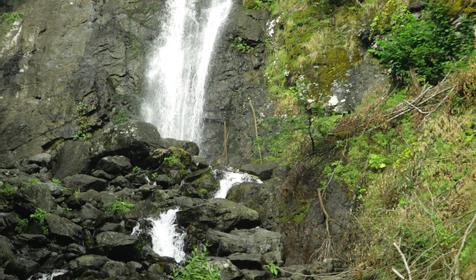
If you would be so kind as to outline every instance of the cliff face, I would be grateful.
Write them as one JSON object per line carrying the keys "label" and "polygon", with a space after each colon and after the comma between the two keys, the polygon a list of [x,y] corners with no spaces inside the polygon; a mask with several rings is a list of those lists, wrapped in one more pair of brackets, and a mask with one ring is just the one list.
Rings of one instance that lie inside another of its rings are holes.
{"label": "cliff face", "polygon": [[[18,159],[46,150],[65,140],[73,138],[86,131],[92,132],[106,124],[115,115],[130,116],[140,102],[144,60],[147,46],[158,34],[160,22],[160,12],[163,8],[164,1],[70,1],[49,0],[45,1],[23,1],[4,6],[5,9],[16,8],[23,16],[12,23],[2,22],[2,29],[5,33],[0,43],[0,99],[0,154],[11,153]],[[78,122],[78,117],[83,117],[82,121]]]}

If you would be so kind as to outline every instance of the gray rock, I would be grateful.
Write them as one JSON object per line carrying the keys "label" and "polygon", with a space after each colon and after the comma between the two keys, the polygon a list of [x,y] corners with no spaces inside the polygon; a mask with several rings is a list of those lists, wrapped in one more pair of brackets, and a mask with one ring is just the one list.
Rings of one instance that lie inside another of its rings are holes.
{"label": "gray rock", "polygon": [[242,274],[243,272],[244,278],[246,280],[262,280],[269,279],[269,277],[267,277],[267,273],[265,271],[261,270],[255,270],[245,269],[241,269]]}
{"label": "gray rock", "polygon": [[0,233],[2,233],[5,231],[13,230],[15,227],[18,221],[18,218],[16,214],[12,212],[8,212],[10,213],[0,213]]}
{"label": "gray rock", "polygon": [[211,265],[219,269],[220,273],[220,279],[223,280],[235,280],[242,279],[243,275],[243,274],[230,260],[223,258],[211,258],[211,260],[209,261]]}
{"label": "gray rock", "polygon": [[97,222],[103,217],[103,212],[99,210],[95,207],[89,203],[86,203],[86,204],[82,206],[80,212],[79,216],[83,219],[86,220],[88,219],[93,220]]}
{"label": "gray rock", "polygon": [[187,226],[192,224],[201,227],[206,227],[213,228],[220,231],[230,231],[236,228],[253,228],[259,224],[259,216],[256,211],[236,203],[223,199],[218,199],[214,198],[200,205],[178,212],[177,218],[180,225]]}
{"label": "gray rock", "polygon": [[104,265],[101,270],[101,271],[109,277],[113,279],[117,279],[117,277],[124,276],[128,275],[128,270],[125,263],[120,262],[116,261],[109,261],[104,264]]}
{"label": "gray rock", "polygon": [[231,262],[239,268],[242,269],[252,269],[261,270],[263,265],[261,255],[259,254],[236,253],[235,253],[227,257]]}
{"label": "gray rock", "polygon": [[18,276],[21,279],[26,279],[30,276],[36,271],[38,267],[38,263],[32,260],[20,257],[13,259],[9,261],[5,269],[6,273]]}
{"label": "gray rock", "polygon": [[72,222],[67,219],[54,214],[48,214],[45,219],[47,225],[49,229],[49,233],[61,240],[63,240],[67,242],[71,242],[75,240],[79,240],[82,235],[82,228],[78,225]]}
{"label": "gray rock", "polygon": [[16,194],[15,203],[19,208],[29,210],[27,211],[34,212],[38,208],[50,211],[56,208],[56,204],[48,186],[46,184],[42,184],[32,185],[28,183],[28,184],[18,189]]}
{"label": "gray rock", "polygon": [[22,234],[18,235],[18,240],[27,244],[31,246],[32,247],[40,247],[46,245],[48,242],[48,240],[45,235],[39,234]]}
{"label": "gray rock", "polygon": [[0,168],[3,169],[11,169],[16,167],[17,165],[17,163],[15,158],[13,154],[9,152],[0,153]]}
{"label": "gray rock", "polygon": [[88,169],[90,161],[90,153],[91,143],[86,141],[87,142],[79,141],[66,141],[60,149],[58,153],[55,157],[54,163],[52,169],[55,177],[62,179],[68,176],[85,172]]}
{"label": "gray rock", "polygon": [[72,260],[69,264],[70,268],[74,271],[84,271],[88,269],[98,270],[109,260],[107,257],[98,255],[84,255]]}
{"label": "gray rock", "polygon": [[96,242],[98,246],[102,248],[111,259],[118,260],[134,260],[140,252],[137,252],[140,250],[139,237],[116,232],[100,232],[96,237]]}
{"label": "gray rock", "polygon": [[201,198],[208,198],[212,197],[214,193],[218,190],[219,186],[219,182],[218,182],[213,174],[211,169],[207,168],[209,169],[200,170],[193,173],[187,176],[183,181],[181,185],[181,195],[185,196]]}
{"label": "gray rock", "polygon": [[108,173],[102,170],[96,170],[92,172],[91,175],[95,177],[107,180],[111,180],[114,179],[115,176]]}
{"label": "gray rock", "polygon": [[51,154],[45,153],[40,153],[29,158],[27,162],[31,164],[36,164],[40,166],[47,167],[48,167],[52,159],[52,158]]}
{"label": "gray rock", "polygon": [[65,178],[64,183],[67,187],[76,189],[80,189],[82,191],[86,191],[90,189],[93,189],[97,191],[101,191],[105,189],[107,185],[107,181],[103,179],[97,178],[89,175],[83,174],[77,174]]}
{"label": "gray rock", "polygon": [[235,253],[243,253],[258,254],[262,255],[266,262],[281,264],[282,262],[282,255],[283,247],[280,233],[274,232],[259,228],[253,228],[255,229],[243,230],[235,230],[228,233],[221,232],[214,230],[208,230],[207,235],[207,239],[210,243],[211,247],[210,250],[215,253],[221,256],[226,256]]}
{"label": "gray rock", "polygon": [[199,154],[199,148],[197,144],[192,142],[186,141],[177,140],[175,139],[166,138],[164,139],[160,139],[160,146],[163,148],[178,147],[186,151],[190,154],[194,156],[195,156]]}
{"label": "gray rock", "polygon": [[131,186],[130,182],[124,177],[122,176],[118,176],[110,182],[110,185],[115,186],[122,188],[126,188]]}
{"label": "gray rock", "polygon": [[8,238],[2,235],[0,235],[0,263],[2,264],[6,263],[6,262],[14,259],[15,258],[15,254],[13,252],[13,246]]}
{"label": "gray rock", "polygon": [[247,173],[258,176],[261,180],[266,180],[270,179],[273,173],[273,170],[277,168],[279,166],[275,163],[271,162],[268,162],[264,163],[251,163],[241,166],[240,170],[246,173]]}
{"label": "gray rock", "polygon": [[127,157],[123,156],[108,156],[101,158],[97,164],[96,163],[96,168],[100,170],[103,170],[108,173],[117,175],[118,174],[125,174],[132,170],[132,166],[130,161]]}

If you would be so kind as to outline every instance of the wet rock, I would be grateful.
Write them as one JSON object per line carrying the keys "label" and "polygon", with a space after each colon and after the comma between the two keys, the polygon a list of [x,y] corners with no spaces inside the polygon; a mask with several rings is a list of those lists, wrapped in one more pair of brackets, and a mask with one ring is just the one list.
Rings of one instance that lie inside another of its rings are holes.
{"label": "wet rock", "polygon": [[35,184],[35,185],[28,183],[28,184],[18,189],[14,202],[15,202],[17,210],[21,212],[32,213],[38,208],[50,211],[56,208],[56,204],[52,195],[47,185],[45,184]]}
{"label": "wet rock", "polygon": [[101,191],[105,189],[107,185],[107,181],[105,181],[105,180],[88,175],[84,174],[77,174],[65,178],[64,181],[65,185],[70,188],[76,189],[80,189],[82,191],[86,191],[90,189],[93,189],[97,191]]}
{"label": "wet rock", "polygon": [[90,161],[90,153],[91,143],[87,141],[66,141],[60,149],[57,155],[54,160],[53,169],[54,176],[62,179],[68,176],[84,172],[88,169]]}
{"label": "wet rock", "polygon": [[262,259],[260,254],[235,253],[227,257],[231,262],[239,268],[242,269],[255,269],[260,270],[263,268]]}
{"label": "wet rock", "polygon": [[36,271],[38,267],[38,263],[32,260],[24,258],[18,257],[20,258],[15,258],[8,262],[5,271],[8,275],[9,274],[15,275],[22,279],[26,279]]}
{"label": "wet rock", "polygon": [[111,180],[114,179],[115,176],[106,172],[102,170],[96,170],[92,172],[91,175],[95,177],[107,180]]}
{"label": "wet rock", "polygon": [[13,252],[13,246],[8,238],[4,236],[0,235],[0,264],[3,264],[15,258],[15,254]]}
{"label": "wet rock", "polygon": [[246,253],[263,255],[263,259],[267,262],[281,264],[282,262],[282,251],[283,249],[281,241],[281,233],[274,232],[259,228],[253,228],[255,229],[243,230],[235,230],[228,233],[221,232],[214,230],[208,230],[207,235],[207,239],[210,243],[210,251],[211,251],[221,256],[226,256],[235,253]]}
{"label": "wet rock", "polygon": [[68,260],[70,260],[86,254],[86,249],[82,246],[78,244],[74,243],[73,244],[69,244],[66,248],[65,256],[66,256]]}
{"label": "wet rock", "polygon": [[27,160],[28,164],[36,164],[43,167],[49,167],[49,166],[51,162],[52,158],[51,154],[45,153],[41,153],[31,157]]}
{"label": "wet rock", "polygon": [[48,242],[48,240],[45,235],[39,234],[21,234],[18,236],[18,240],[23,243],[30,245],[32,247],[40,247],[46,245]]}
{"label": "wet rock", "polygon": [[256,211],[236,203],[223,199],[212,199],[200,205],[178,212],[177,216],[179,224],[184,226],[193,225],[200,227],[213,228],[217,230],[226,232],[236,228],[253,228],[259,224],[259,216]]}
{"label": "wet rock", "polygon": [[104,265],[101,270],[104,274],[113,279],[117,279],[117,277],[124,276],[128,274],[128,270],[125,263],[120,262],[116,261],[109,261],[104,264]]}
{"label": "wet rock", "polygon": [[130,171],[132,170],[132,165],[130,161],[127,157],[123,156],[107,156],[102,158],[101,158],[97,164],[96,163],[96,168],[100,170],[103,170],[108,173],[117,175],[120,174],[126,174]]}
{"label": "wet rock", "polygon": [[74,271],[76,272],[76,274],[89,269],[98,270],[109,260],[107,257],[98,255],[84,255],[72,260],[69,264],[70,268]]}
{"label": "wet rock", "polygon": [[7,231],[13,231],[18,221],[18,218],[16,214],[12,212],[7,212],[9,213],[0,213],[0,233],[3,233]]}
{"label": "wet rock", "polygon": [[211,169],[204,169],[206,170],[201,170],[194,172],[186,177],[184,179],[180,189],[182,195],[191,197],[204,198],[209,198],[217,191],[219,187],[219,183],[213,174]]}
{"label": "wet rock", "polygon": [[257,176],[262,180],[266,180],[270,179],[273,173],[274,169],[275,169],[279,166],[275,163],[271,162],[268,162],[264,163],[251,163],[241,166],[240,170],[246,173],[248,173]]}
{"label": "wet rock", "polygon": [[223,280],[233,280],[242,279],[243,275],[243,274],[230,260],[222,258],[211,258],[210,263],[213,266],[219,269],[220,271],[220,279]]}
{"label": "wet rock", "polygon": [[194,156],[198,155],[199,153],[199,149],[198,145],[192,142],[186,141],[177,140],[175,139],[166,138],[160,140],[160,146],[167,149],[167,148],[174,147],[178,147],[184,150],[190,154]]}
{"label": "wet rock", "polygon": [[261,270],[255,270],[245,269],[241,269],[242,274],[243,272],[244,278],[244,279],[249,280],[262,280],[269,279],[269,277],[267,277],[267,273],[265,271]]}
{"label": "wet rock", "polygon": [[110,182],[110,185],[117,187],[124,188],[130,187],[131,185],[129,181],[124,177],[122,176],[118,176]]}
{"label": "wet rock", "polygon": [[3,169],[11,169],[16,167],[17,165],[16,159],[15,158],[13,154],[9,152],[4,152],[6,153],[0,153],[0,168]]}
{"label": "wet rock", "polygon": [[54,236],[58,238],[60,241],[71,242],[75,240],[79,240],[82,235],[82,228],[78,225],[65,218],[59,216],[54,214],[48,214],[45,219],[47,225],[49,229],[49,233]]}
{"label": "wet rock", "polygon": [[160,135],[155,126],[149,123],[137,121],[129,121],[129,122],[106,128],[95,138],[92,149],[94,157],[99,159],[107,155],[122,155],[128,157],[133,163],[141,166],[149,164],[150,153],[153,149],[159,147]]}
{"label": "wet rock", "polygon": [[139,239],[137,236],[127,235],[122,233],[114,232],[102,232],[97,235],[96,238],[97,245],[103,249],[110,258],[117,260],[132,260],[136,258],[138,253],[138,249],[140,248]]}
{"label": "wet rock", "polygon": [[162,148],[154,150],[152,155],[155,162],[160,165],[162,169],[169,171],[170,170],[184,169],[192,165],[192,158],[190,154],[186,151],[180,148],[176,147],[171,147],[167,149],[162,149]]}
{"label": "wet rock", "polygon": [[86,204],[82,206],[80,212],[79,216],[83,219],[85,220],[89,219],[95,221],[96,223],[100,223],[103,216],[103,212],[99,210],[95,207],[89,203],[86,203]]}

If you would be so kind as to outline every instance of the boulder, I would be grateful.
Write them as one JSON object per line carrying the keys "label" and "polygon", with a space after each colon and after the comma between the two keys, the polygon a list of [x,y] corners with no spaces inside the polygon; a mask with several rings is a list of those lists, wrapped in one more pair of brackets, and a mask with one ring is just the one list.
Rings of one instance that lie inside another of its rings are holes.
{"label": "boulder", "polygon": [[127,157],[123,156],[107,156],[102,158],[101,158],[96,165],[96,169],[101,170],[103,170],[108,173],[117,175],[120,174],[126,174],[132,170],[132,165],[130,161]]}
{"label": "boulder", "polygon": [[251,163],[241,166],[240,170],[246,173],[248,173],[257,176],[261,179],[263,180],[267,180],[271,178],[274,170],[279,166],[276,163],[272,162],[266,162],[264,163]]}
{"label": "boulder", "polygon": [[16,275],[17,276],[21,279],[26,279],[34,273],[38,268],[38,263],[32,260],[26,258],[18,257],[17,257],[8,262],[7,267],[6,265],[5,272],[8,274]]}
{"label": "boulder", "polygon": [[17,237],[19,241],[25,244],[27,244],[31,247],[38,247],[45,246],[48,242],[48,240],[45,235],[39,234],[21,234]]}
{"label": "boulder", "polygon": [[93,189],[97,191],[101,191],[105,189],[107,186],[107,181],[103,179],[97,178],[89,175],[83,174],[77,174],[65,178],[64,183],[67,187],[76,189],[80,189],[82,191],[86,191],[90,189]]}
{"label": "boulder", "polygon": [[28,164],[36,164],[40,166],[47,167],[50,165],[52,158],[51,154],[47,153],[40,153],[29,158],[27,161]]}
{"label": "boulder", "polygon": [[131,185],[129,181],[123,176],[118,176],[110,182],[110,185],[117,187],[124,188],[130,187]]}
{"label": "boulder", "polygon": [[125,263],[120,262],[116,261],[107,261],[102,268],[101,271],[102,272],[106,275],[112,279],[116,279],[121,276],[126,276],[128,273],[128,268],[127,268]]}
{"label": "boulder", "polygon": [[160,139],[160,146],[163,148],[177,147],[182,149],[184,150],[193,156],[197,156],[199,153],[199,148],[197,144],[192,142],[187,141],[175,140],[177,139],[163,138],[165,139]]}
{"label": "boulder", "polygon": [[[245,269],[241,269],[242,274],[243,272],[244,278],[244,279],[249,280],[263,280],[270,279],[265,271],[261,270],[255,270]],[[289,278],[284,278],[287,279]],[[301,277],[300,279],[302,279]]]}
{"label": "boulder", "polygon": [[28,183],[17,190],[14,202],[17,209],[21,211],[21,212],[26,211],[26,213],[34,213],[35,209],[40,208],[45,210],[50,211],[56,208],[56,204],[48,186],[45,184],[32,184]]}
{"label": "boulder", "polygon": [[90,155],[91,143],[87,141],[74,141],[70,140],[65,142],[55,157],[52,170],[55,177],[62,179],[68,176],[84,172],[88,169],[90,161]]}
{"label": "boulder", "polygon": [[72,260],[69,264],[70,268],[77,274],[83,271],[85,271],[89,269],[98,270],[109,260],[107,257],[98,255],[84,255]]}
{"label": "boulder", "polygon": [[235,253],[227,257],[231,262],[239,268],[242,269],[252,269],[261,270],[263,267],[262,259],[260,254]]}
{"label": "boulder", "polygon": [[255,229],[243,230],[235,230],[228,233],[221,232],[214,230],[208,230],[207,235],[207,240],[210,244],[210,251],[220,256],[226,256],[235,253],[243,253],[258,254],[262,255],[266,262],[270,262],[280,264],[282,263],[282,254],[283,248],[281,240],[281,234],[276,232],[269,231],[261,228],[253,228]]}
{"label": "boulder", "polygon": [[212,170],[208,168],[209,169],[200,170],[196,171],[185,177],[180,188],[182,196],[186,196],[200,198],[208,198],[212,196],[219,188],[219,183],[216,179],[212,172]]}
{"label": "boulder", "polygon": [[235,280],[242,279],[243,275],[243,274],[230,260],[223,258],[211,258],[209,262],[212,266],[216,267],[220,272],[220,279],[223,280]]}
{"label": "boulder", "polygon": [[92,153],[94,158],[98,160],[103,157],[109,155],[123,155],[129,158],[133,164],[141,165],[147,165],[149,161],[150,152],[156,148],[160,147],[160,135],[156,127],[152,124],[138,121],[130,121],[119,125],[105,128],[101,133],[96,136],[92,148]]}
{"label": "boulder", "polygon": [[99,210],[95,207],[89,203],[87,203],[81,207],[80,213],[79,215],[82,219],[87,220],[87,219],[92,220],[98,223],[99,223],[103,216],[103,212]]}
{"label": "boulder", "polygon": [[54,214],[47,214],[45,220],[47,225],[49,229],[49,233],[54,236],[58,238],[60,241],[71,242],[75,240],[79,240],[82,235],[82,228],[78,225],[65,218],[59,216]]}
{"label": "boulder", "polygon": [[106,254],[112,259],[117,260],[132,260],[136,258],[138,253],[138,249],[140,249],[140,241],[138,237],[134,235],[129,235],[116,232],[110,231],[108,232],[102,232],[98,234],[95,239],[98,246],[103,249]]}
{"label": "boulder", "polygon": [[16,167],[17,165],[17,163],[15,157],[12,153],[8,152],[4,152],[6,153],[0,153],[0,169],[11,169]]}
{"label": "boulder", "polygon": [[1,266],[5,263],[14,259],[15,257],[13,250],[14,249],[12,244],[8,238],[2,235],[0,235],[0,266]]}
{"label": "boulder", "polygon": [[9,212],[5,213],[0,213],[0,234],[2,234],[6,231],[13,231],[18,221],[18,219],[17,215],[13,212]]}
{"label": "boulder", "polygon": [[259,223],[259,216],[256,211],[234,202],[223,199],[214,198],[203,203],[203,204],[178,212],[177,217],[179,224],[183,226],[194,225],[200,228],[213,228],[217,230],[226,232],[238,228],[251,228],[256,227]]}

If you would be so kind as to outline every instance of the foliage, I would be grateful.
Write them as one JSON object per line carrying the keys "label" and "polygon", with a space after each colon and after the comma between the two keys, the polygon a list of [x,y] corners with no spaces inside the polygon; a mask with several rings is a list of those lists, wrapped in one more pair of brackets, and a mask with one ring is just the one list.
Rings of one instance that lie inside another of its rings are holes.
{"label": "foliage", "polygon": [[243,6],[248,9],[258,9],[267,7],[267,4],[271,3],[274,0],[243,0]]}
{"label": "foliage", "polygon": [[124,200],[115,200],[110,206],[107,210],[108,213],[115,215],[125,215],[131,211],[135,206],[134,204]]}
{"label": "foliage", "polygon": [[18,12],[14,11],[16,12],[10,12],[4,13],[0,15],[0,23],[5,23],[9,25],[11,25],[15,23],[17,21],[23,19],[24,15],[22,12]]}
{"label": "foliage", "polygon": [[45,219],[48,213],[46,210],[39,208],[37,208],[34,213],[30,215],[30,219],[34,221],[40,225],[42,229],[43,233],[43,234],[47,235],[48,233],[48,228],[45,224]]}
{"label": "foliage", "polygon": [[60,179],[55,177],[56,178],[52,178],[51,181],[52,183],[57,185],[61,185],[62,183]]}
{"label": "foliage", "polygon": [[171,155],[164,158],[163,163],[167,166],[173,168],[177,168],[181,169],[185,168],[185,166],[181,161],[179,157],[175,155]]}
{"label": "foliage", "polygon": [[31,177],[27,184],[30,186],[35,186],[41,183],[41,182],[38,178],[34,177]]}
{"label": "foliage", "polygon": [[[470,53],[473,48],[474,33],[472,28],[473,22],[467,17],[462,17],[459,25],[454,25],[449,7],[434,0],[429,2],[421,17],[417,17],[405,9],[401,9],[392,16],[389,33],[377,39],[375,48],[370,51],[377,56],[382,64],[388,65],[396,79],[409,80],[408,71],[413,70],[425,81],[435,85],[445,74],[449,62],[461,59]],[[374,32],[385,32],[385,30],[377,30]]]}
{"label": "foliage", "polygon": [[279,274],[279,268],[276,264],[272,263],[270,263],[266,265],[266,269],[274,276],[272,277],[277,277]]}
{"label": "foliage", "polygon": [[253,48],[252,46],[247,43],[244,39],[238,36],[234,38],[231,44],[231,46],[232,48],[237,50],[242,53],[250,53]]}
{"label": "foliage", "polygon": [[199,249],[195,247],[192,252],[191,256],[188,257],[183,266],[173,272],[173,279],[178,280],[220,280],[220,273],[218,269],[211,265],[208,261],[207,256],[207,252],[206,248]]}
{"label": "foliage", "polygon": [[28,219],[20,219],[17,224],[15,228],[16,233],[21,234],[25,232],[28,226]]}
{"label": "foliage", "polygon": [[122,124],[128,121],[130,117],[126,111],[116,111],[113,115],[111,119],[112,123],[116,125]]}
{"label": "foliage", "polygon": [[87,117],[88,109],[86,104],[82,102],[81,102],[76,106],[77,120],[76,118],[77,129],[73,137],[74,140],[88,140],[92,138],[92,128],[89,122]]}
{"label": "foliage", "polygon": [[5,197],[10,197],[16,193],[17,192],[17,188],[12,185],[8,183],[4,183],[0,188],[0,194],[7,196]]}
{"label": "foliage", "polygon": [[134,166],[132,169],[132,172],[136,174],[141,172],[142,169],[138,166]]}

